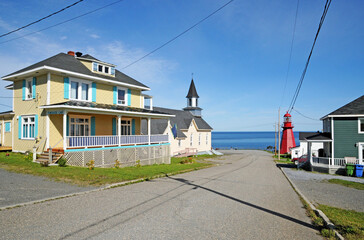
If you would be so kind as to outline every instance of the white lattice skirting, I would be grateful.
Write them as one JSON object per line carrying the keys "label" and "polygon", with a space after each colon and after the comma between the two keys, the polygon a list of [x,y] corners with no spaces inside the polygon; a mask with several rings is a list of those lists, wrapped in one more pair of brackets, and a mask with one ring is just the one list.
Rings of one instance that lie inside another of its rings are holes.
{"label": "white lattice skirting", "polygon": [[170,145],[157,145],[155,146],[149,146],[126,148],[115,148],[111,149],[106,148],[101,150],[95,150],[87,149],[87,151],[83,150],[72,152],[66,152],[64,156],[67,160],[67,164],[71,166],[78,166],[85,167],[88,162],[94,159],[94,167],[114,167],[117,159],[120,163],[120,167],[133,166],[137,165],[139,163],[142,165],[165,164],[170,164]]}

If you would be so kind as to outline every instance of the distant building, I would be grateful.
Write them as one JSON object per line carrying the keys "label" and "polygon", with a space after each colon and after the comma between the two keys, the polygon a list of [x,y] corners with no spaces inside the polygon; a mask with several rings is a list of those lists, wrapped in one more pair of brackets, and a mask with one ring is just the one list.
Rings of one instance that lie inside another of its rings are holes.
{"label": "distant building", "polygon": [[[187,149],[191,148],[195,149],[199,152],[202,152],[211,150],[211,135],[212,127],[203,119],[201,114],[202,110],[198,105],[198,99],[199,99],[193,79],[192,79],[188,93],[186,97],[187,99],[187,106],[182,110],[154,107],[154,111],[161,111],[176,117],[171,117],[169,121],[166,119],[151,119],[151,128],[152,134],[168,134],[170,137],[170,143],[171,155],[175,155]],[[147,121],[142,121],[142,133],[146,133],[147,125]]]}
{"label": "distant building", "polygon": [[[290,149],[291,154],[291,158],[298,158],[304,155],[307,155],[308,151],[308,140],[313,136],[314,136],[318,134],[318,132],[299,132],[299,137],[300,145],[296,147]],[[311,150],[313,155],[315,156],[319,156],[319,151],[323,151],[319,149],[323,149],[323,143],[321,142],[313,142],[312,145]]]}

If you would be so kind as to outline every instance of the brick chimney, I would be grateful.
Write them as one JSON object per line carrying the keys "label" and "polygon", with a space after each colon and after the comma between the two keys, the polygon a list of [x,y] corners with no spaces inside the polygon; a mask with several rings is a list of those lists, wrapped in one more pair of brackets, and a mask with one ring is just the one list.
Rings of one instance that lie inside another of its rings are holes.
{"label": "brick chimney", "polygon": [[73,51],[68,51],[68,53],[66,54],[73,56],[75,56],[75,52]]}

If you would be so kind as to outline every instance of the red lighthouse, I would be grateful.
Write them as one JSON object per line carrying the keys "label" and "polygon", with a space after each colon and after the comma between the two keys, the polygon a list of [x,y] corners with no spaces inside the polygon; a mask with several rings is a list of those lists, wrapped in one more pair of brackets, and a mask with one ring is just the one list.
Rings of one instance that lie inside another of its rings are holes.
{"label": "red lighthouse", "polygon": [[280,154],[284,154],[290,151],[291,148],[296,147],[293,131],[293,126],[291,120],[291,115],[287,112],[284,116],[284,122],[282,138],[281,146],[280,150]]}

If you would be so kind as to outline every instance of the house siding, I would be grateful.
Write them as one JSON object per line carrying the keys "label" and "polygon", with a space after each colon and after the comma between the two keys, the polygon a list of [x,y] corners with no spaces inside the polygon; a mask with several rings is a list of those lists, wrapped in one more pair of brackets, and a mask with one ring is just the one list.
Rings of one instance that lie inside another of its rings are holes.
{"label": "house siding", "polygon": [[[33,147],[36,143],[36,140],[27,140],[19,139],[18,136],[20,129],[18,129],[19,123],[19,116],[30,115],[38,115],[38,134],[37,139],[41,140],[46,137],[46,123],[45,112],[43,109],[39,109],[39,107],[46,104],[47,92],[47,75],[41,75],[37,76],[36,87],[36,98],[29,100],[22,100],[22,80],[14,82],[14,111],[15,115],[13,124],[14,136],[13,143],[14,141],[13,150],[23,152],[27,151],[31,151]],[[44,149],[40,149],[41,152]]]}
{"label": "house siding", "polygon": [[357,142],[364,142],[364,134],[358,134],[358,118],[335,118],[334,121],[334,158],[354,157],[358,157],[358,148],[355,146]]}
{"label": "house siding", "polygon": [[[3,147],[4,146],[12,146],[12,135],[14,130],[13,121],[13,117],[9,117],[11,116],[7,117],[1,117],[0,120],[1,133],[0,137],[1,137],[0,141]],[[5,129],[5,127],[6,123],[10,123],[10,132],[6,132]]]}

